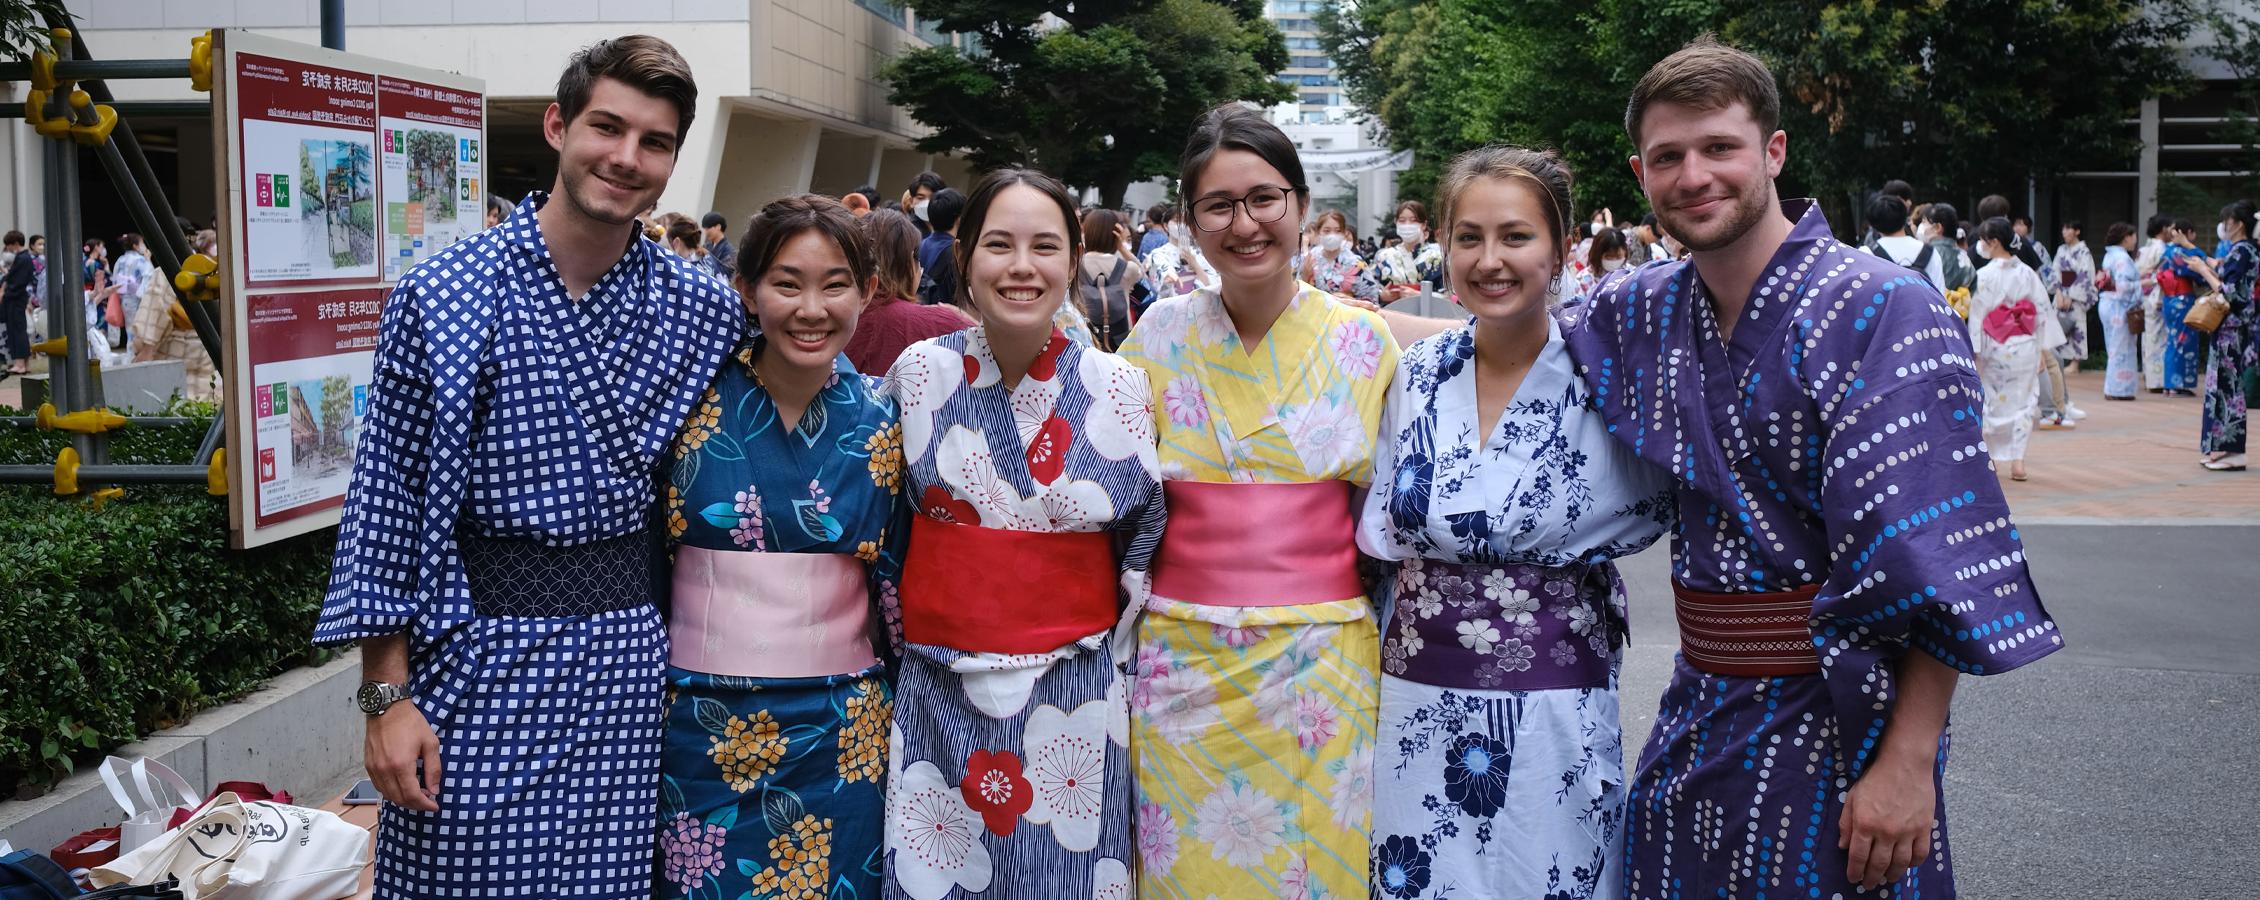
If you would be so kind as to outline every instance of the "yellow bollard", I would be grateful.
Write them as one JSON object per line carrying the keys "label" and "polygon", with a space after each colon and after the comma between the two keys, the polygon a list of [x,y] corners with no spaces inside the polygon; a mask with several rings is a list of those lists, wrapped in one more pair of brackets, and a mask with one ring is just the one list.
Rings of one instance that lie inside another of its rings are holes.
{"label": "yellow bollard", "polygon": [[227,474],[225,464],[226,447],[215,448],[208,470],[208,494],[214,496],[226,496],[228,492]]}
{"label": "yellow bollard", "polygon": [[77,472],[79,465],[79,457],[74,448],[66,447],[59,452],[54,470],[54,493],[58,496],[70,496],[78,493]]}

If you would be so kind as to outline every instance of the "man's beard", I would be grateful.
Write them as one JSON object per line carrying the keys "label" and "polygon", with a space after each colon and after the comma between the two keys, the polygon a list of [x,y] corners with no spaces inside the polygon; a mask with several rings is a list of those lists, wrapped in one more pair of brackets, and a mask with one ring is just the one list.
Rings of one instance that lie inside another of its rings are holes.
{"label": "man's beard", "polygon": [[1680,223],[1671,222],[1664,213],[1659,212],[1659,218],[1667,232],[1683,246],[1694,252],[1708,252],[1730,246],[1742,238],[1777,207],[1771,180],[1761,178],[1751,193],[1763,195],[1753,197],[1738,191],[1727,198],[1732,208],[1731,217],[1713,226],[1719,229],[1715,235],[1706,237],[1694,234],[1692,228],[1683,228]]}
{"label": "man's beard", "polygon": [[579,214],[591,220],[614,226],[629,224],[634,221],[637,210],[631,209],[620,212],[610,211],[587,199],[585,195],[589,182],[597,180],[595,175],[589,171],[576,174],[569,173],[564,176],[565,198]]}

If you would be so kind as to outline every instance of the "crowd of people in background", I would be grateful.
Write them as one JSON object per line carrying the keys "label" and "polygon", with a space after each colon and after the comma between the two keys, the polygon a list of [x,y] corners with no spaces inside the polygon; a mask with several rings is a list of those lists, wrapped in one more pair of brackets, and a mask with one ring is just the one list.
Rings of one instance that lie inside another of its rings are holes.
{"label": "crowd of people in background", "polygon": [[[170,282],[154,263],[144,236],[130,231],[108,240],[91,236],[81,242],[82,314],[87,329],[89,358],[110,366],[157,360],[178,360],[185,364],[185,396],[196,401],[219,398],[218,369],[198,337]],[[0,240],[0,361],[6,362],[1,378],[32,373],[35,345],[48,339],[47,237],[11,229]],[[181,220],[175,223],[188,238],[192,253],[216,254],[218,231]]]}

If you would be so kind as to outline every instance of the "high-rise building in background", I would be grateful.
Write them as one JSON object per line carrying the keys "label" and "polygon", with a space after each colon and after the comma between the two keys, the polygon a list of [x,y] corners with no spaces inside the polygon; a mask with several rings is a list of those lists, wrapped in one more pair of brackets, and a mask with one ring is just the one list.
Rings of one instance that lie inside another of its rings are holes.
{"label": "high-rise building in background", "polygon": [[1330,0],[1267,0],[1266,15],[1284,34],[1290,58],[1288,68],[1275,77],[1296,90],[1297,98],[1294,120],[1313,124],[1339,120],[1347,114],[1347,102],[1333,61],[1321,47],[1315,16]]}

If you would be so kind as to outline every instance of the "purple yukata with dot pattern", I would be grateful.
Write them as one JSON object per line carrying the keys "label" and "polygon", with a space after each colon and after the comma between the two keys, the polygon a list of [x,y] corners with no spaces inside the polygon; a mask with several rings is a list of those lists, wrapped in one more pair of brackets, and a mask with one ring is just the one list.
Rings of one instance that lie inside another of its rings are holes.
{"label": "purple yukata with dot pattern", "polygon": [[[1845,791],[1862,772],[1893,713],[1896,667],[1907,652],[1925,652],[1966,674],[1993,675],[2034,661],[2062,646],[2055,624],[2043,610],[1980,433],[1981,390],[1964,324],[1921,275],[1836,241],[1815,203],[1801,199],[1782,204],[1794,226],[1759,278],[1730,340],[1722,340],[1710,298],[1692,261],[1656,262],[1606,283],[1590,301],[1565,311],[1564,332],[1581,376],[1592,386],[1614,437],[1676,476],[1679,522],[1673,538],[1673,577],[1691,590],[1726,593],[1775,592],[1818,583],[1810,627],[1822,670],[1818,675],[1764,678],[1712,676],[1678,660],[1630,793],[1626,879],[1630,898],[1952,897],[1954,889],[1942,798],[1927,858],[1897,883],[1869,892],[1848,882],[1837,830]],[[1943,773],[1948,740],[1941,736],[1936,772]]]}
{"label": "purple yukata with dot pattern", "polygon": [[439,738],[443,780],[435,813],[384,805],[378,832],[376,898],[568,896],[625,900],[651,897],[667,638],[658,611],[642,591],[655,571],[592,573],[588,580],[641,603],[586,597],[588,585],[512,585],[542,600],[517,612],[604,608],[587,615],[499,615],[471,589],[457,534],[571,550],[615,546],[653,525],[655,466],[746,324],[737,295],[716,278],[640,235],[582,298],[569,298],[534,217],[549,196],[537,191],[501,224],[450,246],[414,267],[397,284],[382,312],[368,407],[343,513],[331,581],[313,640],[327,646],[406,631],[410,637],[412,698]]}

